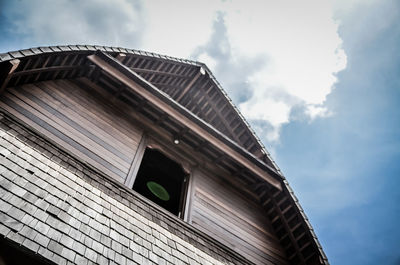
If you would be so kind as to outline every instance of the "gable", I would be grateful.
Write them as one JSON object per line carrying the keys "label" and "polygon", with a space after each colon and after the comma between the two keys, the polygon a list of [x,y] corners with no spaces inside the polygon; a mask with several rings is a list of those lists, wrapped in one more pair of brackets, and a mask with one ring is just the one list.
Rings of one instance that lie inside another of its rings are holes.
{"label": "gable", "polygon": [[[127,49],[96,46],[59,46],[55,47],[44,47],[14,52],[7,54],[0,54],[0,62],[9,60],[13,58],[21,60],[12,77],[8,82],[8,86],[16,86],[26,83],[46,80],[75,78],[87,75],[93,69],[87,62],[86,57],[94,51],[99,50],[105,51],[112,56],[116,58],[123,64],[165,93],[175,101],[209,124],[258,158],[272,167],[278,169],[252,129],[234,105],[206,65],[194,61],[186,60],[145,52]],[[103,85],[109,86],[109,80],[100,76],[96,81]]]}

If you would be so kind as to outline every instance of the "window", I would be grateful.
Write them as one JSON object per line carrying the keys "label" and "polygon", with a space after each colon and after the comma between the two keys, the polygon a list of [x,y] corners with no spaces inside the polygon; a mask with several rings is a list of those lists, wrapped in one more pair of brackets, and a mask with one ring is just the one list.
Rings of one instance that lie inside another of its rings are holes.
{"label": "window", "polygon": [[147,147],[145,150],[144,155],[134,182],[133,189],[150,200],[179,217],[183,217],[183,209],[186,186],[187,175],[181,165],[169,158],[158,150]]}

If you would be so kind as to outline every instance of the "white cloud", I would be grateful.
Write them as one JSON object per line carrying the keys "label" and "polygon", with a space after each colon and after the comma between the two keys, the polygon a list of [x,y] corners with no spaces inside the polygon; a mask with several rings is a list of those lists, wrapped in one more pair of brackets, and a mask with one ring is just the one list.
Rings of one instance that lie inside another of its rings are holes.
{"label": "white cloud", "polygon": [[305,111],[306,113],[311,119],[312,120],[318,117],[322,117],[323,118],[328,117],[333,115],[334,114],[330,111],[329,111],[327,107],[319,105],[308,105],[306,111]]}
{"label": "white cloud", "polygon": [[198,56],[197,60],[201,62],[206,64],[208,68],[212,71],[215,71],[217,65],[217,61],[214,58],[210,56],[206,53],[202,53]]}
{"label": "white cloud", "polygon": [[218,10],[221,4],[219,1],[198,1],[178,0],[172,1],[154,0],[152,1],[144,1],[145,9],[146,32],[144,38],[143,48],[152,51],[160,53],[179,57],[188,58],[195,48],[199,45],[205,42],[209,38],[212,31],[212,25],[216,10]]}
{"label": "white cloud", "polygon": [[[323,118],[333,114],[324,104],[326,97],[332,90],[337,79],[335,74],[346,67],[346,55],[341,47],[342,42],[338,34],[338,22],[333,19],[334,8],[328,1],[308,0],[299,2],[286,0],[280,1],[253,1],[249,4],[242,1],[209,1],[205,2],[193,1],[177,1],[171,6],[170,2],[156,1],[145,2],[148,28],[144,37],[144,48],[163,53],[187,58],[191,54],[194,58],[207,64],[247,118],[254,121],[264,121],[270,125],[258,131],[263,139],[273,142],[279,140],[279,133],[283,124],[290,122],[291,110],[301,105],[305,115],[312,120],[318,117]],[[168,9],[168,17],[164,16]]]}
{"label": "white cloud", "polygon": [[96,0],[74,1],[63,0],[53,1],[49,0],[33,1],[22,0],[11,3],[6,8],[4,14],[13,24],[12,30],[14,34],[20,34],[25,36],[25,41],[29,46],[65,44],[91,44],[115,46],[124,46],[131,47],[140,44],[144,26],[141,1],[117,0],[112,1],[104,0]]}
{"label": "white cloud", "polygon": [[[245,102],[240,102],[239,107],[245,116],[253,120],[263,120],[274,126],[270,134],[265,137],[270,141],[275,141],[279,139],[277,133],[282,125],[289,122],[291,110],[295,107],[301,105],[305,107],[305,114],[312,119],[329,116],[331,112],[323,105],[327,95],[331,92],[337,79],[335,74],[346,67],[346,56],[341,46],[342,42],[338,34],[338,24],[333,19],[333,8],[328,2],[311,0],[297,2],[299,1],[255,1],[247,5],[239,1],[226,2],[221,8],[227,32],[227,46],[229,50],[231,64],[239,63],[246,58],[264,58],[267,62],[256,70],[240,77],[248,82],[251,91],[250,96]],[[223,75],[221,82],[230,93],[235,95],[236,91],[232,91],[223,84],[231,84],[229,79],[238,77]],[[217,65],[225,63],[217,60]],[[218,66],[216,75],[219,80]],[[233,75],[238,75],[235,70]]]}
{"label": "white cloud", "polygon": [[324,105],[325,98],[332,90],[337,79],[335,74],[346,67],[346,56],[341,46],[341,40],[337,33],[338,25],[333,19],[333,10],[349,4],[315,0],[291,1],[255,0],[250,2],[240,1],[197,1],[181,0],[169,1],[155,0],[151,1],[133,0],[89,0],[85,1],[65,0],[54,1],[42,0],[37,2],[22,0],[8,5],[5,14],[14,24],[13,30],[18,34],[25,34],[27,46],[81,43],[120,46],[131,48],[138,48],[184,58],[191,56],[206,63],[214,72],[217,78],[239,106],[244,115],[250,119],[265,122],[271,125],[265,140],[275,141],[279,139],[279,130],[283,124],[290,122],[292,110],[300,105],[309,118],[326,117],[330,112]]}

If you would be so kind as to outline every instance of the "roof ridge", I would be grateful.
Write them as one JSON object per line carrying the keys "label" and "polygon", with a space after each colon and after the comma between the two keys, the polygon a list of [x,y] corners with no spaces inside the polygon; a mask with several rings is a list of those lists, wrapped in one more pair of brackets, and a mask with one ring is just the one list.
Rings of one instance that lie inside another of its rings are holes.
{"label": "roof ridge", "polygon": [[98,45],[88,45],[76,44],[74,45],[62,45],[42,46],[31,48],[25,49],[21,49],[4,53],[0,53],[0,62],[6,61],[23,57],[28,56],[36,55],[44,53],[58,52],[73,51],[93,51],[100,50],[106,52],[119,52],[132,54],[137,55],[142,55],[151,57],[156,58],[165,59],[177,62],[200,66],[204,65],[204,64],[194,60],[186,59],[165,55],[158,53],[150,52],[143,50],[134,49],[119,47],[108,46]]}
{"label": "roof ridge", "polygon": [[203,65],[210,76],[210,77],[215,83],[218,88],[222,93],[223,95],[231,105],[240,118],[244,123],[249,130],[252,135],[256,140],[261,147],[262,150],[271,162],[277,171],[284,177],[280,169],[272,158],[270,154],[267,150],[262,142],[255,132],[254,130],[246,119],[239,110],[238,108],[229,96],[226,91],[218,81],[213,74],[206,64],[199,62]]}

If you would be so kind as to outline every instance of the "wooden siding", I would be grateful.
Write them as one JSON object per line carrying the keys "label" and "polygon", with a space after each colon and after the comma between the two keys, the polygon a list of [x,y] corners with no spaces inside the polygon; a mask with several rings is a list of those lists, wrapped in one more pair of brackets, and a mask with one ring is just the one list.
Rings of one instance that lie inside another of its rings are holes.
{"label": "wooden siding", "polygon": [[82,88],[71,81],[65,80],[56,80],[24,85],[19,87],[9,88],[2,97],[0,106],[72,153],[82,160],[121,182],[125,180],[142,134],[141,130],[126,120],[123,113],[111,105],[94,91],[88,91],[88,88]]}
{"label": "wooden siding", "polygon": [[191,195],[192,197],[189,208],[189,221],[195,227],[215,238],[236,251],[256,264],[287,264],[284,253],[281,248],[277,239],[269,224],[264,210],[254,202],[247,199],[226,182],[216,177],[212,177],[198,171],[195,171],[193,175],[193,182],[191,186]]}

